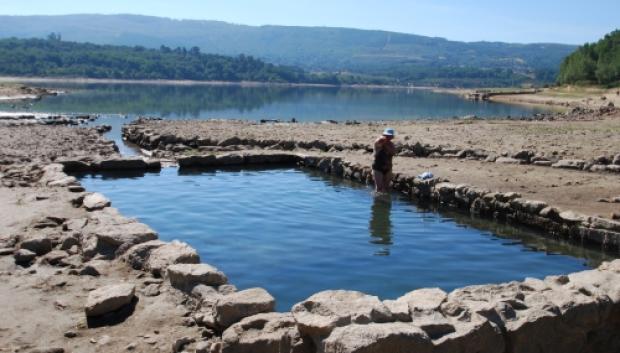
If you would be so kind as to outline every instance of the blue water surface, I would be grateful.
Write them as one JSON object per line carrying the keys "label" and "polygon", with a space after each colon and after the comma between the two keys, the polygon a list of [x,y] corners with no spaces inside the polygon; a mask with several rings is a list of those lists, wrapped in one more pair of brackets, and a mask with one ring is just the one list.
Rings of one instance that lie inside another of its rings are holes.
{"label": "blue water surface", "polygon": [[287,310],[294,304],[322,289],[344,289],[359,290],[385,299],[397,297],[409,291],[423,287],[439,287],[447,291],[461,286],[506,281],[579,271],[596,265],[607,256],[599,252],[543,238],[527,230],[470,218],[459,214],[437,213],[422,209],[399,196],[374,197],[370,188],[294,168],[221,170],[182,172],[175,168],[165,168],[159,173],[136,175],[86,175],[80,180],[88,190],[104,193],[124,215],[137,218],[157,230],[163,240],[179,239],[188,243],[199,251],[202,261],[214,265],[227,274],[231,282],[241,289],[257,286],[264,287],[277,298],[278,310]]}

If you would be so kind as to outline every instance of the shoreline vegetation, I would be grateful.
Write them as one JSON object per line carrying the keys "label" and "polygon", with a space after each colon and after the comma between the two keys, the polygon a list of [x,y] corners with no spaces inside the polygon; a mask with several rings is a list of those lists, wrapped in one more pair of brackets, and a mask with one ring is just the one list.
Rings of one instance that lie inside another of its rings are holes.
{"label": "shoreline vegetation", "polygon": [[309,72],[297,67],[271,64],[251,56],[242,55],[228,56],[202,53],[198,47],[188,49],[183,47],[171,48],[162,45],[159,49],[151,49],[140,46],[116,46],[62,41],[60,35],[52,33],[47,39],[20,39],[14,38],[0,39],[0,75],[13,76],[66,77],[82,77],[102,79],[173,80],[296,83],[323,84],[382,84],[395,82],[381,77],[343,72],[334,73],[322,72]]}

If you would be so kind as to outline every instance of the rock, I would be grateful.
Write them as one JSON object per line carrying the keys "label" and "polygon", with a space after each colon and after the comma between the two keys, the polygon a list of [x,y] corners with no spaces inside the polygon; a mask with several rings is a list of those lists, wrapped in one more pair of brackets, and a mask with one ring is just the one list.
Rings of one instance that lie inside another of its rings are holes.
{"label": "rock", "polygon": [[225,284],[223,285],[218,286],[217,290],[220,294],[224,295],[233,294],[231,293],[237,292],[237,287],[231,284]]}
{"label": "rock", "polygon": [[101,241],[111,246],[116,248],[124,244],[138,244],[157,239],[157,233],[145,224],[136,222],[127,222],[129,223],[117,224],[108,224],[88,225],[83,231],[83,233],[96,236]]}
{"label": "rock", "polygon": [[352,323],[364,324],[374,322],[388,322],[393,320],[392,314],[389,310],[376,296],[372,296],[356,291],[334,290],[329,290],[316,293],[304,301],[293,306],[292,311],[300,331],[304,335],[312,336],[316,340],[329,335],[334,328],[348,325]]}
{"label": "rock", "polygon": [[60,249],[63,250],[68,250],[72,248],[74,246],[78,246],[79,242],[78,238],[77,238],[72,235],[64,235],[60,240]]}
{"label": "rock", "polygon": [[410,324],[402,323],[371,323],[367,325],[359,325],[355,324],[343,327],[336,328],[324,342],[324,353],[398,353],[403,352],[430,353],[433,347],[430,339],[426,333],[420,329]]}
{"label": "rock", "polygon": [[14,254],[14,258],[16,263],[19,264],[28,264],[32,262],[36,257],[36,253],[26,249],[18,249]]}
{"label": "rock", "polygon": [[275,299],[265,290],[261,288],[251,288],[225,296],[218,299],[214,307],[216,323],[220,326],[226,328],[246,317],[252,316],[260,313],[264,313],[273,311],[275,307]]}
{"label": "rock", "polygon": [[70,338],[74,338],[78,336],[77,332],[73,330],[69,330],[64,333],[64,337]]}
{"label": "rock", "polygon": [[199,284],[202,284],[210,286],[219,286],[227,283],[227,278],[224,274],[216,268],[207,264],[176,264],[174,265],[168,266],[166,273],[169,280],[172,286],[180,290],[189,291],[195,286]]}
{"label": "rock", "polygon": [[70,192],[79,193],[84,192],[85,190],[85,188],[83,186],[79,185],[71,185],[67,187]]}
{"label": "rock", "polygon": [[83,276],[87,276],[85,275],[96,277],[101,275],[103,271],[101,271],[96,261],[92,261],[89,263],[85,264],[85,266],[79,271],[79,275]]}
{"label": "rock", "polygon": [[180,168],[203,167],[208,167],[217,165],[217,159],[215,155],[195,155],[193,156],[181,157],[177,159],[177,164],[178,162]]}
{"label": "rock", "polygon": [[157,296],[160,294],[160,286],[157,284],[149,284],[144,290],[144,295],[148,297],[152,297]]}
{"label": "rock", "polygon": [[213,287],[201,284],[197,284],[199,285],[194,286],[191,291],[191,295],[197,298],[200,298],[203,304],[206,304],[210,306],[214,305],[224,294],[221,293]]}
{"label": "rock", "polygon": [[615,165],[620,165],[620,153],[618,154],[616,154],[613,159],[612,163]]}
{"label": "rock", "polygon": [[122,260],[128,264],[134,269],[139,270],[144,269],[149,256],[151,251],[162,246],[168,244],[164,242],[159,240],[152,240],[132,246],[122,255]]}
{"label": "rock", "polygon": [[97,165],[97,169],[102,170],[130,170],[141,169],[146,170],[148,167],[147,163],[142,158],[136,157],[138,158],[122,158],[112,159],[100,161]]}
{"label": "rock", "polygon": [[537,214],[546,207],[547,207],[547,203],[542,201],[532,200],[528,200],[520,198],[511,200],[510,205],[515,209],[520,210],[530,214]]}
{"label": "rock", "polygon": [[522,150],[517,152],[512,155],[512,158],[517,159],[523,160],[526,161],[528,161],[536,154],[532,151],[526,150]]}
{"label": "rock", "polygon": [[14,248],[0,248],[0,256],[5,256],[13,254],[15,250]]}
{"label": "rock", "polygon": [[184,242],[174,241],[161,246],[157,247],[151,251],[146,264],[146,269],[150,270],[155,276],[162,276],[168,266],[176,264],[196,264],[200,262],[200,258],[195,249],[194,249]]}
{"label": "rock", "polygon": [[226,154],[218,156],[217,155],[216,162],[219,165],[239,165],[244,163],[244,156],[240,154]]}
{"label": "rock", "polygon": [[561,220],[568,223],[579,223],[584,221],[587,220],[587,217],[583,215],[576,213],[572,211],[564,211],[558,214]]}
{"label": "rock", "polygon": [[407,322],[411,322],[412,319],[409,310],[409,306],[406,301],[388,300],[384,300],[383,303],[390,311],[392,315],[396,321]]}
{"label": "rock", "polygon": [[136,349],[137,347],[137,343],[133,342],[131,343],[126,346],[125,345],[125,350],[130,351],[132,351]]}
{"label": "rock", "polygon": [[520,164],[524,163],[524,161],[520,159],[513,158],[507,157],[498,157],[497,159],[496,157],[495,163],[506,164]]}
{"label": "rock", "polygon": [[52,244],[51,239],[44,236],[38,236],[36,237],[30,238],[22,241],[20,245],[21,249],[29,250],[35,253],[39,256],[46,254],[52,250]]}
{"label": "rock", "polygon": [[195,339],[187,336],[186,336],[176,340],[175,341],[172,346],[172,351],[173,353],[182,352],[184,347],[189,344],[195,342]]}
{"label": "rock", "polygon": [[85,312],[88,317],[98,316],[115,311],[130,303],[133,299],[135,295],[135,285],[131,284],[118,284],[103,287],[90,292],[85,307]]}
{"label": "rock", "polygon": [[414,290],[398,298],[397,301],[407,303],[411,314],[416,311],[423,311],[428,312],[437,310],[440,306],[447,298],[447,293],[438,288],[424,288],[422,289]]}
{"label": "rock", "polygon": [[106,198],[106,197],[99,193],[92,193],[85,196],[83,201],[83,205],[88,211],[92,211],[102,209],[111,205],[110,200]]}
{"label": "rock", "polygon": [[62,265],[62,260],[66,259],[69,255],[67,252],[60,250],[53,250],[44,256],[43,256],[41,260],[51,265]]}
{"label": "rock", "polygon": [[296,322],[290,313],[264,313],[245,318],[227,329],[222,336],[221,353],[309,353],[314,352],[310,343],[303,340],[296,326]]}
{"label": "rock", "polygon": [[211,342],[207,341],[202,341],[197,343],[195,349],[195,353],[210,353]]}
{"label": "rock", "polygon": [[557,168],[574,169],[580,170],[583,169],[583,168],[586,163],[584,160],[578,160],[562,159],[552,165],[553,168]]}
{"label": "rock", "polygon": [[533,164],[539,166],[543,166],[548,167],[553,165],[553,163],[552,161],[542,160],[537,160],[539,161],[534,161]]}

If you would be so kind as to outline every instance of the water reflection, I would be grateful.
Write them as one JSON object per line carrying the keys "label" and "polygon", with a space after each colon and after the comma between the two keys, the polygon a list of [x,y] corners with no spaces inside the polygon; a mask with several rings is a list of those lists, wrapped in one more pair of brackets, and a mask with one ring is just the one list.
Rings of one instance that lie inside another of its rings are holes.
{"label": "water reflection", "polygon": [[393,236],[392,225],[390,215],[392,207],[392,200],[390,195],[375,195],[372,202],[370,219],[369,222],[369,231],[371,238],[371,243],[385,246],[375,253],[375,255],[384,256],[388,256],[390,253],[390,246],[392,243],[392,234]]}
{"label": "water reflection", "polygon": [[255,120],[267,118],[286,120],[294,118],[300,121],[341,120],[396,120],[424,118],[443,118],[456,116],[475,115],[482,117],[497,117],[531,115],[545,110],[539,108],[484,102],[472,102],[453,95],[435,93],[424,90],[340,88],[336,87],[293,87],[271,86],[252,87],[230,86],[215,86],[104,84],[49,83],[40,85],[68,90],[70,94],[44,98],[40,101],[30,103],[26,106],[0,105],[0,110],[27,110],[51,112],[75,112],[101,114],[144,115],[153,115],[169,119],[186,118],[239,118]]}

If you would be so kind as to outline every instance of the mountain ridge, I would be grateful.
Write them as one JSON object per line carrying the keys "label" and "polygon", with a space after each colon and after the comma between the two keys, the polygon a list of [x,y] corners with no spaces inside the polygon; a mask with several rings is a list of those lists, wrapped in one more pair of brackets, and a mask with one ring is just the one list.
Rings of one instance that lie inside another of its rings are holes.
{"label": "mountain ridge", "polygon": [[305,70],[319,72],[348,72],[394,78],[399,81],[420,84],[441,85],[446,82],[450,85],[485,83],[536,82],[553,82],[562,59],[574,50],[577,46],[552,43],[548,43],[460,42],[442,38],[379,30],[328,27],[280,26],[274,25],[252,26],[213,20],[187,20],[128,14],[114,15],[76,14],[70,15],[0,16],[0,37],[15,37],[19,38],[44,37],[53,32],[60,33],[65,40],[98,44],[141,46],[150,48],[169,47],[189,47],[196,46],[206,53],[234,56],[242,54],[250,55],[274,64],[300,67]]}

